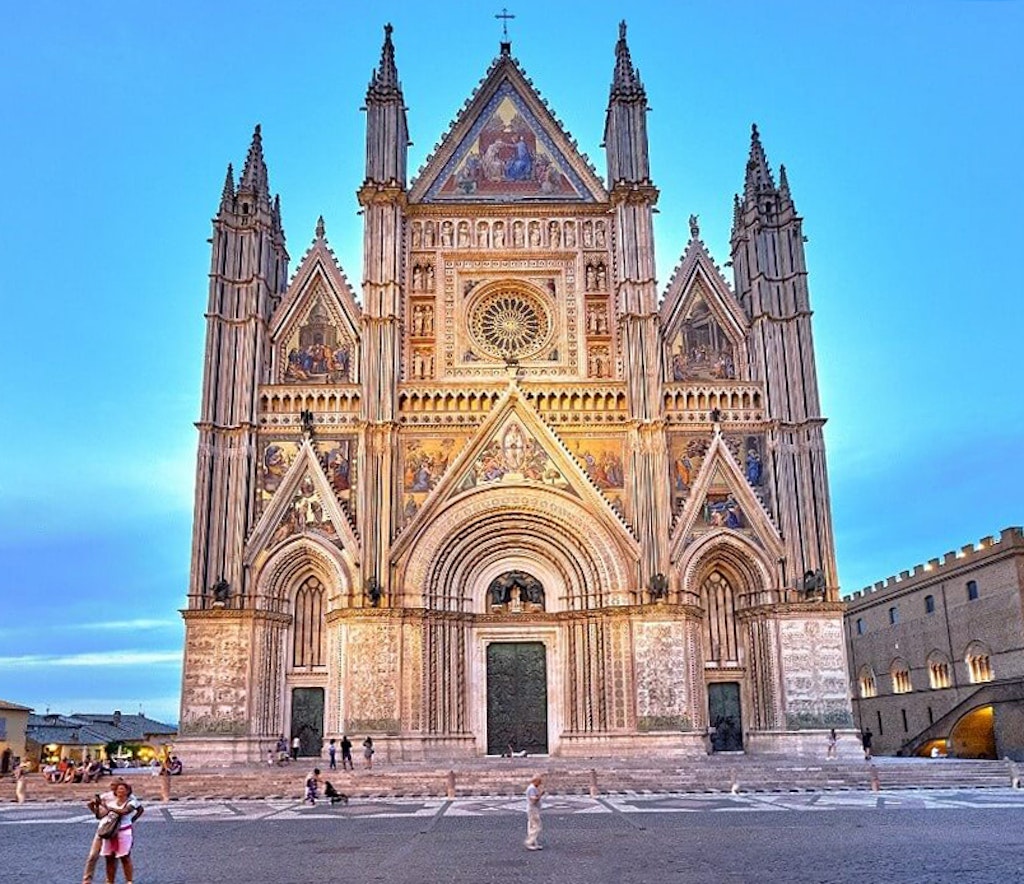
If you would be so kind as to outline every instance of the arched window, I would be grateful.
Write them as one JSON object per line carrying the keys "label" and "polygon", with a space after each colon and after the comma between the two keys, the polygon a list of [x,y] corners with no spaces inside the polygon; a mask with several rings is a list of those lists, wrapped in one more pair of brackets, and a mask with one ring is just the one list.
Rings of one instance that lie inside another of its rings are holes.
{"label": "arched window", "polygon": [[991,664],[989,648],[980,642],[971,642],[968,646],[965,656],[970,683],[980,683],[992,681],[994,676]]}
{"label": "arched window", "polygon": [[929,684],[931,689],[941,689],[951,687],[951,669],[949,661],[945,655],[938,651],[933,651],[928,657],[927,661],[929,676]]}
{"label": "arched window", "polygon": [[969,601],[977,600],[979,596],[979,592],[977,582],[974,580],[970,580],[966,582],[967,597]]}
{"label": "arched window", "polygon": [[931,614],[935,612],[935,601],[934,596],[929,594],[925,596],[924,600],[925,604],[925,610],[926,614]]}
{"label": "arched window", "polygon": [[739,644],[735,613],[735,592],[727,577],[720,570],[715,570],[710,573],[701,586],[701,603],[705,613],[704,630],[705,661],[720,666],[729,663],[736,663],[739,659]]}
{"label": "arched window", "polygon": [[861,699],[871,698],[877,696],[877,687],[874,673],[870,668],[865,666],[860,670],[858,682],[859,682],[859,691]]}
{"label": "arched window", "polygon": [[295,595],[293,614],[293,668],[308,668],[325,665],[324,604],[325,591],[323,586],[316,577],[308,577],[301,585]]}
{"label": "arched window", "polygon": [[898,659],[893,661],[890,670],[892,685],[892,690],[894,694],[902,694],[912,692],[911,678],[909,668],[905,661]]}

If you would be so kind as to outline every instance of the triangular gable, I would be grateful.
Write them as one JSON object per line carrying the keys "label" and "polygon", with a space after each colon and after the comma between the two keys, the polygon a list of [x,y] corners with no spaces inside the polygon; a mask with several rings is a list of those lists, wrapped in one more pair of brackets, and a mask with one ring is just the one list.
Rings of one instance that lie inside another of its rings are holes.
{"label": "triangular gable", "polygon": [[293,461],[274,496],[256,524],[247,543],[244,559],[250,565],[263,550],[276,546],[288,539],[296,536],[315,535],[348,551],[358,559],[359,544],[352,525],[338,500],[324,472],[311,439],[307,437],[303,440]]}
{"label": "triangular gable", "polygon": [[666,349],[666,377],[672,380],[735,379],[747,361],[746,337],[749,326],[745,313],[701,240],[694,236],[688,244],[681,261],[670,280],[660,311]]}
{"label": "triangular gable", "polygon": [[279,383],[358,382],[359,336],[361,312],[347,279],[325,239],[322,224],[318,224],[317,233],[312,245],[304,256],[271,320],[270,331],[274,346],[274,381]]}
{"label": "triangular gable", "polygon": [[782,540],[762,502],[749,484],[743,471],[730,452],[718,426],[712,440],[690,494],[673,530],[671,541],[671,555],[674,560],[688,537],[715,531],[734,531],[749,533],[773,554],[783,555]]}
{"label": "triangular gable", "polygon": [[485,79],[410,187],[409,202],[476,202],[567,201],[606,202],[607,194],[591,163],[577,151],[575,141],[569,137],[513,59],[503,54],[495,61]]}
{"label": "triangular gable", "polygon": [[397,559],[422,527],[430,523],[449,501],[482,488],[515,486],[551,489],[576,498],[615,532],[635,546],[636,540],[629,526],[597,487],[561,441],[541,419],[513,385],[497,404],[472,443],[464,448],[426,499],[393,548],[393,557]]}

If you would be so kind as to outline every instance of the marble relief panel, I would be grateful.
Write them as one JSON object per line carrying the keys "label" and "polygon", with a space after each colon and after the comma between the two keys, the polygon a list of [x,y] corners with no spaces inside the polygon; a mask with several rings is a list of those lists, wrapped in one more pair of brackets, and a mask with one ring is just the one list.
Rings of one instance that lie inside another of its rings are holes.
{"label": "marble relief panel", "polygon": [[398,646],[401,634],[390,622],[353,623],[348,630],[348,720],[345,728],[350,731],[396,731],[398,727],[397,691],[399,683]]}
{"label": "marble relief panel", "polygon": [[244,735],[247,731],[247,711],[248,689],[246,681],[250,655],[248,622],[220,618],[210,621],[196,620],[190,623],[186,636],[186,661],[182,690],[182,714],[180,729],[181,735]]}
{"label": "marble relief panel", "polygon": [[785,698],[786,727],[791,729],[841,727],[852,726],[845,659],[844,642],[841,617],[831,618],[786,619],[779,622],[782,679]]}
{"label": "marble relief panel", "polygon": [[682,622],[634,623],[634,643],[638,729],[647,731],[664,730],[684,730],[690,728],[690,703],[688,695],[687,660],[682,650],[686,644],[686,624]]}

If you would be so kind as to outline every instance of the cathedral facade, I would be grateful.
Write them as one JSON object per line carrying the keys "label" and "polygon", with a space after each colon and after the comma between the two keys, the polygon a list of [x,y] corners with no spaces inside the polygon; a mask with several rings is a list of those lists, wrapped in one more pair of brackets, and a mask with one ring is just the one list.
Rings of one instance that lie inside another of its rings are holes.
{"label": "cathedral facade", "polygon": [[406,181],[408,133],[390,26],[366,96],[366,169],[358,194],[365,226],[359,297],[331,251],[321,218],[311,245],[290,276],[278,198],[270,193],[258,126],[239,180],[229,168],[214,226],[184,669],[179,748],[197,758],[260,760],[279,736],[299,737],[302,754],[319,755],[325,739],[368,734],[394,758],[481,756],[509,750],[570,756],[628,752],[821,751],[823,730],[852,725],[801,226],[782,167],[777,183],[754,127],[742,194],[735,197],[730,286],[700,239],[696,217],[684,252],[662,292],[657,285],[652,221],[658,193],[649,173],[645,94],[621,25],[604,128],[607,176],[603,182],[527,78],[506,44],[417,178]]}

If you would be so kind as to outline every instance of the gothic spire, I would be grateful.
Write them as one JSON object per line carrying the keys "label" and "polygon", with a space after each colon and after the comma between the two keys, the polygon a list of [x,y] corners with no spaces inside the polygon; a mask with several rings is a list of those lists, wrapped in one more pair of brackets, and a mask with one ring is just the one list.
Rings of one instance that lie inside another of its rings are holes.
{"label": "gothic spire", "polygon": [[638,70],[634,69],[626,37],[627,23],[623,20],[619,25],[619,36],[616,46],[616,59],[610,95],[610,100],[644,98],[645,94]]}
{"label": "gothic spire", "polygon": [[774,190],[775,186],[773,177],[763,148],[761,143],[758,129],[756,124],[752,124],[750,152],[746,167],[745,194],[748,198],[766,190]]}
{"label": "gothic spire", "polygon": [[401,88],[398,75],[392,38],[393,26],[389,23],[384,26],[385,36],[378,67],[374,70],[369,87],[369,92],[379,99],[397,97],[401,100]]}
{"label": "gothic spire", "polygon": [[619,26],[619,36],[615,50],[615,64],[606,117],[604,136],[608,167],[608,185],[613,188],[618,182],[649,183],[649,167],[646,116],[648,109],[646,96],[638,71],[634,68],[626,40],[626,24],[623,20]]}
{"label": "gothic spire", "polygon": [[258,123],[255,127],[253,136],[239,184],[239,190],[249,190],[265,198],[269,201],[270,197],[269,192],[267,168],[264,160],[262,146],[261,127]]}
{"label": "gothic spire", "polygon": [[229,202],[235,197],[235,188],[233,170],[233,165],[228,163],[226,175],[222,193],[222,202]]}

